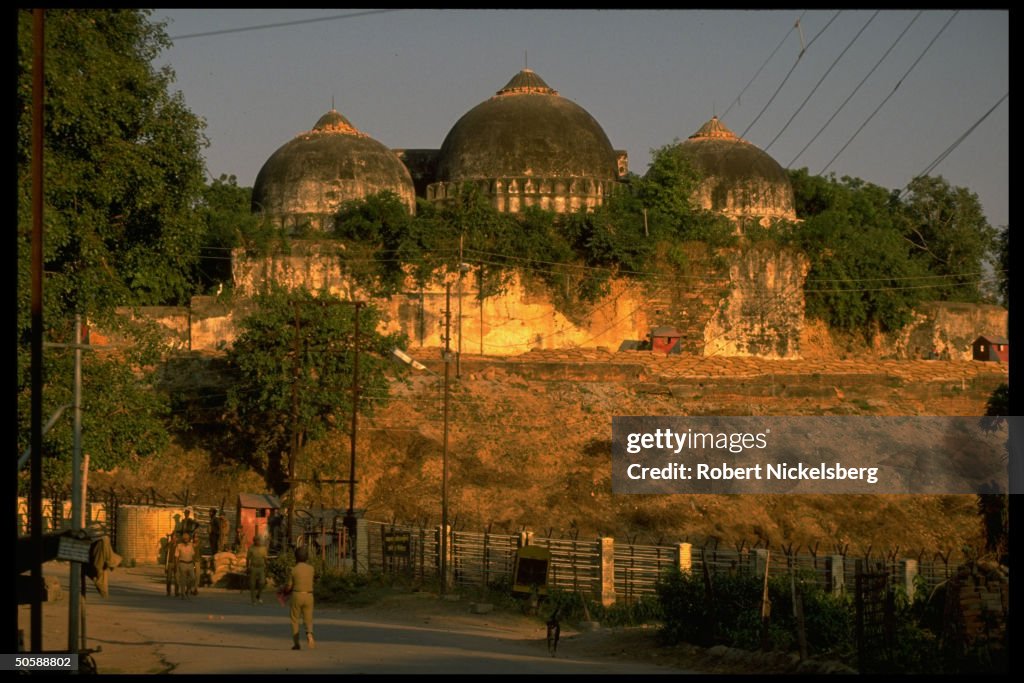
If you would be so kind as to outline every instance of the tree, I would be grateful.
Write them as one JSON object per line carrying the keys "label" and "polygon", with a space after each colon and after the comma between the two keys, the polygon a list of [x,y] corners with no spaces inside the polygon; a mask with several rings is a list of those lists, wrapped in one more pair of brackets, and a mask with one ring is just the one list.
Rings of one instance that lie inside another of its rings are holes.
{"label": "tree", "polygon": [[931,296],[945,300],[962,301],[980,301],[982,293],[978,283],[983,279],[983,266],[989,262],[997,246],[997,231],[989,225],[976,194],[963,187],[953,187],[942,177],[922,176],[913,180],[908,187],[909,192],[902,205],[905,218],[904,236],[910,245],[912,257],[922,263],[931,274],[944,276],[945,286],[933,288]]}
{"label": "tree", "polygon": [[901,209],[888,190],[859,179],[846,177],[841,180],[811,176],[802,170],[791,172],[798,217],[804,220],[794,227],[793,238],[810,258],[811,264],[805,287],[808,316],[824,320],[834,327],[847,330],[857,330],[869,337],[875,330],[892,331],[907,323],[912,310],[921,300],[921,289],[914,286],[926,272],[924,264],[910,258],[901,234],[902,222]]}
{"label": "tree", "polygon": [[1003,225],[999,230],[996,253],[997,257],[995,261],[997,291],[1003,305],[1008,308],[1009,304],[1010,253],[1009,240],[1009,225]]}
{"label": "tree", "polygon": [[[356,305],[323,292],[317,295],[303,289],[288,291],[277,285],[256,297],[257,311],[242,321],[241,331],[227,357],[238,378],[228,390],[227,417],[238,438],[248,464],[264,475],[269,486],[279,494],[288,489],[287,478],[305,444],[324,436],[331,429],[348,429],[352,408],[352,382],[356,343],[354,331]],[[370,304],[359,307],[359,397],[373,396],[373,400],[360,400],[358,412],[368,414],[388,396],[389,387],[385,372],[392,349],[406,344],[403,335],[377,333],[381,320],[379,311]]]}
{"label": "tree", "polygon": [[236,176],[223,174],[202,189],[198,209],[204,227],[198,279],[204,289],[232,282],[231,258],[233,249],[242,245],[265,246],[274,230],[251,211],[252,188],[238,186]]}
{"label": "tree", "polygon": [[[84,313],[92,324],[126,335],[130,347],[102,356],[86,353],[83,362],[83,446],[96,467],[115,467],[156,451],[168,436],[162,426],[165,403],[151,389],[147,368],[154,364],[156,348],[144,325],[134,325],[114,315],[117,306],[181,302],[193,293],[203,227],[194,208],[203,180],[203,122],[186,108],[180,93],[171,94],[172,70],[153,68],[153,60],[169,43],[162,25],[148,22],[149,10],[46,10],[44,90],[44,332],[46,341],[70,343],[73,313]],[[17,11],[17,303],[19,446],[28,445],[31,300],[33,29],[32,10]],[[70,351],[45,349],[43,375],[46,417],[69,400],[72,379]],[[69,414],[52,429],[44,444],[52,474],[65,472],[70,453]]]}
{"label": "tree", "polygon": [[[148,23],[148,10],[47,10],[46,14],[44,167],[45,263],[48,290],[53,294],[47,302],[47,315],[58,317],[69,311],[108,309],[118,305],[178,303],[192,294],[203,228],[194,206],[203,186],[204,168],[200,151],[206,144],[202,121],[186,108],[181,94],[168,92],[174,75],[168,66],[156,71],[151,61],[170,44],[161,24]],[[17,157],[18,177],[18,228],[20,257],[28,260],[32,218],[31,199],[32,25],[31,11],[18,11]],[[28,280],[18,284],[27,297]]]}
{"label": "tree", "polygon": [[[986,552],[996,555],[1002,564],[1009,565],[1009,498],[1008,494],[992,493],[984,493],[977,496],[977,502]],[[987,401],[985,417],[981,422],[982,428],[987,431],[996,431],[1006,422],[1005,417],[1011,413],[1008,384],[1003,383],[994,390]],[[1009,442],[1007,442],[1007,452],[1009,452]]]}

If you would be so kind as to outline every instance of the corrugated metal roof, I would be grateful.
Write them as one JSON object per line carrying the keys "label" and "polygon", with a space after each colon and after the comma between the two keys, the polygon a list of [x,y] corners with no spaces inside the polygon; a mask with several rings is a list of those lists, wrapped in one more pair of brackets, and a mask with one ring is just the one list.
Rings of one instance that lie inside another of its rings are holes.
{"label": "corrugated metal roof", "polygon": [[975,341],[975,343],[982,341],[986,341],[991,344],[1010,344],[1007,338],[999,336],[995,336],[981,335]]}
{"label": "corrugated metal roof", "polygon": [[281,508],[281,503],[279,498],[275,496],[267,494],[260,494],[240,493],[238,497],[238,503],[241,508],[272,508],[276,509]]}

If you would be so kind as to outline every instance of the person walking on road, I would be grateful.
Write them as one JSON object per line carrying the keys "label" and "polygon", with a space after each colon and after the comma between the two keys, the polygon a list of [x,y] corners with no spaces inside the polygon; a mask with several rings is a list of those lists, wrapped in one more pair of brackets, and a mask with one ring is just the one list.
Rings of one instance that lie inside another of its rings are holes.
{"label": "person walking on road", "polygon": [[179,540],[177,532],[171,532],[167,540],[165,560],[165,570],[166,592],[167,596],[171,596],[172,586],[175,597],[179,597],[180,590],[177,575],[177,570],[176,547]]}
{"label": "person walking on road", "polygon": [[313,630],[314,584],[314,567],[307,562],[308,552],[306,546],[299,546],[295,552],[296,564],[292,569],[289,579],[285,587],[285,591],[290,593],[290,617],[293,642],[293,650],[301,650],[299,642],[299,624],[300,616],[304,623],[306,632],[308,648],[315,649],[315,643]]}
{"label": "person walking on road", "polygon": [[182,533],[181,540],[175,547],[175,556],[178,575],[178,583],[182,598],[198,594],[197,588],[196,553],[190,534]]}
{"label": "person walking on road", "polygon": [[248,550],[246,560],[248,573],[251,604],[262,604],[261,593],[265,585],[266,577],[267,547],[262,536],[258,535],[254,539],[253,545]]}

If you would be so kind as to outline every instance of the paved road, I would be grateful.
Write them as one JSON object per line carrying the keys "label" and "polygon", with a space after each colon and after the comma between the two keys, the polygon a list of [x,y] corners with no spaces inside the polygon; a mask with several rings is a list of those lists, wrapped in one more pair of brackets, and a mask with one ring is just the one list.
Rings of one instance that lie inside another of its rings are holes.
{"label": "paved road", "polygon": [[[100,598],[89,584],[87,611],[87,633],[90,645],[102,645],[103,651],[94,655],[101,673],[154,673],[158,671],[197,674],[294,673],[435,674],[660,674],[683,673],[678,669],[638,662],[573,656],[572,639],[564,639],[557,659],[547,655],[542,624],[537,631],[525,632],[521,624],[509,625],[493,615],[471,615],[465,601],[439,613],[331,607],[317,606],[315,618],[316,650],[292,651],[287,613],[270,594],[262,605],[250,606],[247,593],[211,588],[201,589],[199,597],[186,601],[165,597],[162,579],[155,567],[117,569],[111,576],[110,597]],[[66,648],[67,596],[61,602],[44,604],[45,648]],[[47,571],[67,581],[66,565],[48,565]],[[20,625],[28,632],[28,606],[21,608]]]}

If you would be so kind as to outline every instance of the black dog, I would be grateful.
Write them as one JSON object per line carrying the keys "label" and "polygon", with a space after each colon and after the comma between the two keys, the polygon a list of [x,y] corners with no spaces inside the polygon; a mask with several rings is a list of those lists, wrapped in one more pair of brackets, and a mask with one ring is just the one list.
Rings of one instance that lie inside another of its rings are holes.
{"label": "black dog", "polygon": [[550,616],[546,623],[547,627],[547,644],[548,650],[552,657],[556,656],[557,647],[560,635],[560,616],[561,606],[559,606]]}

